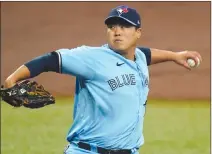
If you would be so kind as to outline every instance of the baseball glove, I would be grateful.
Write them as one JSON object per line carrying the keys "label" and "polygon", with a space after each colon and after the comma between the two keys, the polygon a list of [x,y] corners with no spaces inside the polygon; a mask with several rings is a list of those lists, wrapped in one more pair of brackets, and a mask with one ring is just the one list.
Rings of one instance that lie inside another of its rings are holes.
{"label": "baseball glove", "polygon": [[54,98],[49,92],[45,90],[43,86],[38,84],[37,82],[28,80],[24,80],[24,81],[18,83],[12,87],[10,88],[3,88],[3,85],[0,92],[2,99],[3,100],[7,103],[15,107],[19,107],[23,106],[29,108],[40,108],[50,104],[54,104],[55,103],[55,99]]}

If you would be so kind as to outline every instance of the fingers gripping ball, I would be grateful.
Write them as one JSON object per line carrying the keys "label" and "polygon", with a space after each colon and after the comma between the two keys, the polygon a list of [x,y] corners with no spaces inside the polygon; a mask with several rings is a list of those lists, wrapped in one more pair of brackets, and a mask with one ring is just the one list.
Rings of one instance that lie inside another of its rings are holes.
{"label": "fingers gripping ball", "polygon": [[38,108],[43,107],[50,104],[54,104],[55,103],[55,99],[49,92],[45,90],[43,86],[34,81],[25,80],[25,81],[18,83],[14,86],[10,88],[5,88],[5,90],[2,86],[1,90],[1,94],[2,100],[3,100],[7,103],[15,107],[18,107],[23,106],[29,108]]}
{"label": "fingers gripping ball", "polygon": [[197,60],[198,62],[196,64],[195,60],[191,59],[187,59],[187,62],[190,68],[195,68],[199,66],[200,64],[200,59],[198,57]]}

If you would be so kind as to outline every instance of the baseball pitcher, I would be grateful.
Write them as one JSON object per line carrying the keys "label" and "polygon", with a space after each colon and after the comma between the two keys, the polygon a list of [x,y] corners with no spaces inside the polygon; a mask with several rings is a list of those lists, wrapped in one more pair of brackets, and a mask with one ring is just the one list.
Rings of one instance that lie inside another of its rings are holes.
{"label": "baseball pitcher", "polygon": [[[141,20],[140,16],[136,10],[127,6],[119,6],[111,10],[105,22],[107,33],[107,44],[98,47],[82,46],[71,49],[59,49],[31,60],[20,67],[6,79],[4,86],[1,90],[1,94],[6,102],[14,106],[26,106],[30,108],[37,108],[54,103],[54,99],[48,92],[48,95],[43,95],[37,92],[33,92],[33,88],[25,89],[21,81],[25,80],[27,84],[31,87],[27,79],[35,77],[41,73],[50,71],[65,74],[71,75],[76,77],[76,83],[73,118],[73,123],[67,135],[68,146],[64,149],[64,154],[84,154],[88,153],[93,154],[97,153],[104,154],[137,154],[140,147],[144,144],[143,127],[145,111],[148,98],[149,86],[149,75],[148,66],[154,64],[168,61],[172,61],[190,70],[187,60],[192,59],[197,63],[202,60],[200,54],[195,51],[187,51],[175,52],[143,47],[139,47],[137,43],[138,39],[142,36],[141,29]],[[41,100],[37,105],[36,98],[44,98],[43,104]],[[14,92],[14,87],[16,92],[8,96],[8,92]],[[27,91],[23,95],[20,90]],[[42,87],[40,91],[45,90]]]}

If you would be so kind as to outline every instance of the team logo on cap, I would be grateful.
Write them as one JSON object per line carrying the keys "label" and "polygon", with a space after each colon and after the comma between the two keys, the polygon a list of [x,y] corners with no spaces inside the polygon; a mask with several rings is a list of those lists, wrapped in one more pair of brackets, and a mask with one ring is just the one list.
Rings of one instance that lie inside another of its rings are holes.
{"label": "team logo on cap", "polygon": [[124,13],[127,13],[128,12],[128,8],[120,8],[118,9],[117,10],[117,11],[119,15],[119,16]]}

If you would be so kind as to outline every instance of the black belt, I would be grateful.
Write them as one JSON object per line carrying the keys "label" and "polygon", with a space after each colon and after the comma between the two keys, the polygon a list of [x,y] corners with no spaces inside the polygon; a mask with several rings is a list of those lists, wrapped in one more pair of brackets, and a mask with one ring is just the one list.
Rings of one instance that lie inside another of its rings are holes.
{"label": "black belt", "polygon": [[[101,154],[131,154],[131,150],[127,149],[119,150],[112,150],[99,147],[95,147],[97,148],[97,152]],[[91,151],[91,146],[89,144],[81,142],[79,142],[78,145],[78,147],[83,149]]]}

